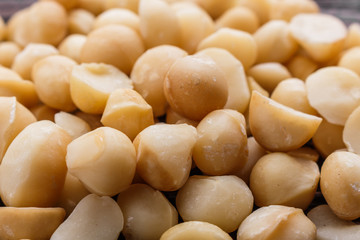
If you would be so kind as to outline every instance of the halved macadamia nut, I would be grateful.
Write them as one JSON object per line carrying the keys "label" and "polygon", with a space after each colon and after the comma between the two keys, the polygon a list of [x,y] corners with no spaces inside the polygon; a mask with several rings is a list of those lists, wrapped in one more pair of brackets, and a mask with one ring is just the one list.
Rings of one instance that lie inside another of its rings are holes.
{"label": "halved macadamia nut", "polygon": [[174,125],[168,124],[157,124],[148,127],[138,134],[133,143],[136,149],[137,155],[137,172],[144,181],[154,188],[161,191],[173,191],[177,190],[185,184],[189,176],[192,163],[192,150],[195,144],[197,136],[196,129],[190,125],[184,124],[178,124]]}
{"label": "halved macadamia nut", "polygon": [[14,42],[10,41],[2,41],[4,42],[0,42],[0,65],[5,66],[3,67],[11,68],[15,58],[21,51],[22,50],[20,46]]}
{"label": "halved macadamia nut", "polygon": [[266,149],[272,151],[287,151],[294,150],[302,146],[313,137],[322,120],[321,118],[312,115],[306,114],[283,105],[254,91],[250,102],[249,111],[249,119],[250,129],[257,142]]}
{"label": "halved macadamia nut", "polygon": [[301,209],[290,207],[276,205],[272,205],[267,207],[262,207],[256,210],[245,219],[240,226],[237,233],[237,240],[250,240],[267,239],[286,240],[290,239],[295,240],[316,240],[316,227],[309,218],[308,219]]}
{"label": "halved macadamia nut", "polygon": [[320,187],[323,195],[330,208],[340,218],[346,220],[353,220],[360,217],[360,196],[359,192],[360,186],[360,156],[350,152],[338,151],[329,155],[325,160],[322,166],[321,171]]}
{"label": "halved macadamia nut", "polygon": [[108,127],[100,127],[73,140],[67,147],[66,162],[69,173],[78,178],[90,192],[102,195],[113,196],[126,189],[131,183],[134,177],[136,165],[136,156],[135,149],[130,139],[123,133],[115,129]]}
{"label": "halved macadamia nut", "polygon": [[105,11],[96,17],[92,27],[93,29],[97,29],[101,27],[113,24],[117,24],[127,26],[131,28],[140,34],[140,21],[139,16],[130,10],[122,8],[114,8]]}
{"label": "halved macadamia nut", "polygon": [[331,15],[320,13],[301,13],[292,18],[290,24],[290,30],[292,35],[313,59],[319,62],[326,62],[331,60],[339,54],[343,48],[347,33],[347,28],[341,20]]}
{"label": "halved macadamia nut", "polygon": [[[268,91],[263,88],[260,84],[256,82],[254,78],[250,76],[248,76],[247,79],[248,84],[250,91],[251,94],[254,91],[256,91],[263,95],[267,97],[270,97],[270,95]],[[247,114],[245,113],[248,112],[248,108],[247,111],[243,114]]]}
{"label": "halved macadamia nut", "polygon": [[160,240],[174,240],[195,239],[199,239],[203,240],[208,239],[230,240],[232,239],[230,235],[217,226],[213,224],[207,222],[197,221],[188,221],[176,225],[169,229],[161,236]]}
{"label": "halved macadamia nut", "polygon": [[354,72],[342,67],[325,67],[310,75],[305,81],[308,94],[308,99],[311,106],[323,117],[332,124],[343,125],[353,110],[360,105],[360,77]]}
{"label": "halved macadamia nut", "polygon": [[126,239],[136,239],[159,240],[161,236],[164,232],[178,223],[178,213],[176,209],[160,191],[156,190],[145,184],[134,184],[119,194],[117,198],[117,202],[122,210],[124,217],[124,228],[122,232]]}
{"label": "halved macadamia nut", "polygon": [[169,70],[165,78],[164,87],[165,96],[171,108],[180,114],[192,120],[200,120],[212,111],[223,108],[228,98],[228,84],[224,73],[218,65],[209,57],[205,55],[191,55],[176,60]]}
{"label": "halved macadamia nut", "polygon": [[319,68],[318,64],[307,56],[305,56],[301,54],[298,54],[294,56],[286,63],[286,67],[293,77],[298,78],[304,81],[305,81],[308,76],[314,72]]}
{"label": "halved macadamia nut", "polygon": [[360,124],[359,126],[360,118],[360,107],[357,107],[350,115],[345,124],[343,132],[343,140],[347,148],[350,152],[353,152],[360,155]]}
{"label": "halved macadamia nut", "polygon": [[100,197],[94,194],[90,194],[81,200],[70,215],[56,230],[51,237],[50,240],[75,239],[82,240],[117,239],[123,228],[124,221],[122,212],[117,203],[112,198],[105,196]]}
{"label": "halved macadamia nut", "polygon": [[238,228],[240,224],[252,211],[254,198],[249,188],[244,181],[237,177],[232,175],[216,176],[203,176],[195,175],[190,177],[184,186],[179,191],[176,198],[176,205],[180,215],[184,221],[204,221],[216,225],[226,232],[230,233]]}
{"label": "halved macadamia nut", "polygon": [[101,120],[105,127],[106,126],[114,128],[124,133],[132,140],[144,129],[150,125],[154,124],[154,120],[152,108],[142,97],[141,95],[134,90],[130,89],[120,88],[112,92],[109,97],[103,114]]}
{"label": "halved macadamia nut", "polygon": [[66,131],[52,122],[44,120],[30,124],[15,137],[4,156],[0,168],[0,189],[1,197],[6,206],[21,207],[48,207],[55,206],[61,194],[63,187],[67,170],[65,161],[66,149],[67,145],[71,142],[71,137]]}
{"label": "halved macadamia nut", "polygon": [[319,168],[313,160],[296,158],[286,153],[270,153],[260,158],[255,165],[252,170],[250,178],[250,187],[255,199],[255,204],[258,206],[281,205],[299,208],[306,210],[313,199],[317,188],[320,176]]}
{"label": "halved macadamia nut", "polygon": [[269,3],[269,18],[272,19],[281,19],[289,22],[295,16],[301,13],[318,13],[319,11],[319,7],[316,2],[317,1],[311,0],[270,0]]}
{"label": "halved macadamia nut", "polygon": [[359,46],[352,48],[344,52],[339,61],[338,66],[346,68],[351,70],[360,75],[360,70],[357,64],[360,60],[360,46]]}
{"label": "halved macadamia nut", "polygon": [[85,43],[87,38],[85,35],[79,34],[71,34],[66,37],[59,45],[58,50],[59,50],[59,54],[66,56],[72,59],[78,63],[80,63],[80,56],[82,48]]}
{"label": "halved macadamia nut", "polygon": [[235,110],[225,109],[221,110],[216,110],[210,113],[201,120],[197,127],[198,138],[193,150],[193,159],[197,167],[204,173],[208,175],[223,175],[232,173],[241,168],[246,164],[248,155],[246,127],[245,119],[243,115]]}
{"label": "halved macadamia nut", "polygon": [[79,9],[75,9],[69,12],[68,17],[68,30],[70,34],[82,34],[86,35],[90,33],[95,20],[95,18],[94,14],[84,9],[80,8]]}
{"label": "halved macadamia nut", "polygon": [[91,129],[88,123],[82,119],[81,118],[69,113],[63,112],[59,112],[54,115],[54,119],[55,123],[61,127],[66,131],[68,132],[70,136],[74,139],[86,133],[91,131]]}
{"label": "halved macadamia nut", "polygon": [[110,65],[106,64],[91,63],[89,64],[83,64],[73,67],[70,82],[70,91],[72,100],[78,108],[84,112],[94,114],[102,114],[106,106],[106,102],[112,91],[118,88],[133,88],[133,84],[127,75]]}

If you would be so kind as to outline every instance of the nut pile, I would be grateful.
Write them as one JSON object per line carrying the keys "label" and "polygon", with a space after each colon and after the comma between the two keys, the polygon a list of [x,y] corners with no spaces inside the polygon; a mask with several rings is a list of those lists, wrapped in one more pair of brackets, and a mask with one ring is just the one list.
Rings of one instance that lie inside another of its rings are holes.
{"label": "nut pile", "polygon": [[360,216],[360,24],[354,23],[347,28],[337,17],[321,13],[317,4],[311,0],[41,0],[15,14],[5,23],[0,16],[0,193],[3,205],[0,209],[0,239],[63,240],[109,240],[120,239],[159,240],[204,239],[271,240],[360,239],[360,228],[355,222]]}

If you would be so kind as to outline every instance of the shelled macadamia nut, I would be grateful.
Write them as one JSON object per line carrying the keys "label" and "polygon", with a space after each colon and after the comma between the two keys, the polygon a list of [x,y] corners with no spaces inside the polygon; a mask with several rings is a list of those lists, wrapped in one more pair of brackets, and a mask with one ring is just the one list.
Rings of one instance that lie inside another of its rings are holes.
{"label": "shelled macadamia nut", "polygon": [[360,217],[360,197],[359,193],[360,183],[360,156],[351,152],[339,151],[331,154],[326,158],[322,166],[320,184],[321,190],[324,197],[329,206],[338,217],[345,220],[353,220]]}
{"label": "shelled macadamia nut", "polygon": [[112,92],[109,97],[103,114],[101,120],[105,127],[106,126],[114,128],[124,133],[132,140],[144,129],[149,126],[154,124],[154,118],[152,108],[142,97],[141,95],[134,90],[130,89],[120,88]]}
{"label": "shelled macadamia nut", "polygon": [[133,85],[128,76],[111,65],[94,63],[84,64],[74,66],[71,73],[70,84],[70,92],[72,100],[79,109],[84,112],[94,114],[102,114],[106,106],[106,102],[112,91],[119,88],[128,88],[132,89]]}
{"label": "shelled macadamia nut", "polygon": [[148,127],[138,134],[133,143],[136,149],[137,155],[137,172],[144,181],[154,188],[161,191],[173,191],[177,190],[185,184],[189,176],[192,163],[192,150],[195,144],[197,136],[196,129],[190,125],[184,124],[178,124],[174,125],[168,124],[157,124]]}
{"label": "shelled macadamia nut", "polygon": [[81,34],[85,35],[89,34],[92,29],[95,20],[95,16],[90,12],[84,9],[73,9],[75,10],[70,11],[68,15],[68,30],[70,34]]}
{"label": "shelled macadamia nut", "polygon": [[[270,97],[270,93],[261,86],[260,85],[260,84],[256,82],[256,81],[253,77],[249,76],[248,75],[247,80],[250,92],[251,94],[254,91],[256,91],[263,95],[267,97]],[[246,112],[248,113],[248,108],[247,111],[244,113],[246,116]]]}
{"label": "shelled macadamia nut", "polygon": [[292,18],[290,24],[290,30],[292,35],[311,57],[318,62],[327,62],[334,58],[340,53],[343,48],[347,32],[346,26],[344,24],[341,20],[331,15],[320,13],[301,13]]}
{"label": "shelled macadamia nut", "polygon": [[31,108],[30,109],[30,110],[34,115],[38,121],[44,120],[48,120],[54,122],[54,118],[55,114],[59,112],[59,111],[48,106],[44,104],[39,104]]}
{"label": "shelled macadamia nut", "polygon": [[17,44],[15,42],[9,41],[3,41],[5,42],[0,42],[0,65],[5,66],[3,67],[11,68],[12,65],[16,56],[21,52],[21,47]]}
{"label": "shelled macadamia nut", "polygon": [[1,138],[0,145],[0,163],[7,149],[16,136],[27,126],[32,123],[36,122],[36,118],[28,109],[18,102],[17,103],[16,97],[0,97],[0,140]]}
{"label": "shelled macadamia nut", "polygon": [[309,57],[305,55],[299,54],[297,54],[291,58],[286,64],[286,67],[293,77],[298,78],[304,81],[305,81],[307,77],[318,69],[319,67],[317,63]]}
{"label": "shelled macadamia nut", "polygon": [[255,199],[255,204],[258,206],[281,205],[299,208],[306,210],[313,199],[317,188],[320,176],[319,168],[313,160],[305,159],[299,159],[285,153],[270,153],[260,158],[255,165],[252,170],[250,178],[250,187]]}
{"label": "shelled macadamia nut", "polygon": [[114,8],[105,11],[95,18],[95,20],[93,24],[92,29],[97,29],[104,26],[113,24],[117,24],[126,26],[131,28],[140,34],[140,21],[139,16],[132,11],[127,9],[121,8]]}
{"label": "shelled macadamia nut", "polygon": [[0,238],[10,240],[15,239],[29,239],[48,240],[54,232],[63,221],[65,216],[65,211],[61,208],[36,208],[32,207],[28,208],[4,207],[0,207],[0,223],[3,227],[0,231]]}
{"label": "shelled macadamia nut", "polygon": [[46,57],[40,60],[33,66],[32,73],[32,77],[35,87],[37,94],[42,102],[51,107],[57,109],[70,112],[75,110],[76,108],[75,104],[74,104],[70,94],[70,79],[73,67],[77,65],[75,61],[70,58],[63,56],[59,55],[55,55]]}
{"label": "shelled macadamia nut", "polygon": [[221,110],[215,110],[207,115],[202,119],[197,127],[198,138],[193,150],[193,159],[196,165],[204,174],[211,175],[223,175],[230,174],[242,168],[246,164],[248,155],[246,128],[245,119],[243,115],[235,110],[225,109]]}
{"label": "shelled macadamia nut", "polygon": [[227,27],[230,28],[244,31],[252,34],[253,33],[258,29],[260,25],[258,17],[250,8],[238,6],[229,9],[225,12],[218,18],[216,19],[215,24],[216,28],[218,29]]}
{"label": "shelled macadamia nut", "polygon": [[150,48],[161,45],[166,44],[172,45],[179,46],[181,37],[180,26],[175,12],[166,1],[156,0],[141,0],[139,3],[139,8],[140,28],[140,32],[145,44],[146,48]]}
{"label": "shelled macadamia nut", "polygon": [[351,70],[360,75],[360,71],[358,66],[357,64],[360,60],[360,46],[358,46],[347,50],[340,58],[338,65],[338,66],[346,68]]}
{"label": "shelled macadamia nut", "polygon": [[76,116],[82,119],[90,125],[91,130],[95,130],[96,128],[103,127],[103,123],[102,125],[101,120],[102,115],[98,114],[93,114],[85,113],[81,111],[77,111],[76,113],[75,111],[75,116]]}
{"label": "shelled macadamia nut", "polygon": [[174,109],[168,108],[166,113],[166,117],[165,122],[169,124],[180,124],[185,123],[192,126],[196,127],[198,125],[199,121],[197,121],[191,120],[182,116],[173,110]]}
{"label": "shelled macadamia nut", "polygon": [[213,224],[207,222],[197,221],[188,221],[176,225],[168,230],[161,236],[160,240],[178,240],[189,239],[210,240],[231,240],[230,235],[217,226]]}
{"label": "shelled macadamia nut", "polygon": [[128,9],[136,13],[138,12],[138,8],[140,0],[105,0],[103,4],[105,9],[117,8],[121,8]]}
{"label": "shelled macadamia nut", "polygon": [[100,197],[94,194],[90,194],[81,200],[70,215],[56,230],[51,237],[50,240],[74,239],[83,240],[97,240],[101,239],[106,240],[110,240],[117,239],[123,228],[124,222],[122,211],[114,200],[107,196]]}
{"label": "shelled macadamia nut", "polygon": [[55,1],[62,5],[67,11],[72,9],[78,7],[79,0],[41,0],[44,1]]}
{"label": "shelled macadamia nut", "polygon": [[191,0],[200,6],[208,12],[210,16],[214,19],[216,19],[224,13],[224,12],[236,4],[236,0],[230,0],[225,2],[216,0]]}
{"label": "shelled macadamia nut", "polygon": [[243,64],[245,71],[246,71],[254,64],[257,57],[257,45],[254,37],[250,34],[244,31],[234,29],[226,28],[222,28],[207,37],[200,42],[197,49],[198,51],[202,50],[206,48],[215,47],[222,48],[229,51],[232,54]]}
{"label": "shelled macadamia nut", "polygon": [[360,46],[360,24],[356,22],[352,23],[348,26],[348,33],[345,41],[344,48],[347,49],[358,46]]}
{"label": "shelled macadamia nut", "polygon": [[80,56],[82,48],[86,41],[86,36],[81,34],[71,34],[66,37],[59,45],[58,49],[60,54],[68,57],[72,59],[78,63],[80,63]]}
{"label": "shelled macadamia nut", "polygon": [[309,211],[307,215],[312,222],[316,225],[317,229],[317,240],[334,239],[338,239],[357,240],[360,233],[360,226],[357,224],[351,221],[342,220],[335,215],[329,207],[328,205],[319,205]]}
{"label": "shelled macadamia nut", "polygon": [[353,152],[360,155],[360,128],[359,124],[360,118],[360,107],[357,107],[350,115],[345,124],[343,132],[343,140],[347,148],[350,152]]}
{"label": "shelled macadamia nut", "polygon": [[130,74],[131,71],[134,64],[137,59],[145,50],[143,42],[140,36],[131,28],[121,25],[110,25],[99,28],[93,31],[89,34],[85,43],[82,49],[80,60],[84,63],[103,63],[113,65],[126,74]]}
{"label": "shelled macadamia nut", "polygon": [[269,1],[267,0],[238,0],[235,4],[235,6],[239,6],[246,7],[252,10],[258,17],[261,25],[268,21],[269,19]]}
{"label": "shelled macadamia nut", "polygon": [[57,125],[61,126],[64,130],[68,132],[70,136],[74,139],[79,137],[84,134],[91,131],[89,124],[82,119],[72,114],[64,112],[59,112],[54,115],[54,120]]}
{"label": "shelled macadamia nut", "polygon": [[314,148],[305,146],[300,148],[287,152],[287,154],[298,159],[310,160],[316,162],[318,161],[320,156],[319,154]]}
{"label": "shelled macadamia nut", "polygon": [[146,101],[152,108],[155,117],[161,116],[165,114],[168,104],[164,92],[164,85],[165,77],[172,64],[178,59],[186,56],[187,54],[185,51],[177,47],[169,45],[160,45],[162,46],[155,47],[148,50],[139,57],[135,63],[131,73],[131,79],[135,89]]}
{"label": "shelled macadamia nut", "polygon": [[324,67],[309,76],[305,81],[308,94],[308,99],[311,106],[318,111],[321,116],[325,118],[328,122],[339,125],[344,125],[346,120],[355,108],[360,105],[360,77],[354,72],[348,69],[341,67]]}
{"label": "shelled macadamia nut", "polygon": [[249,240],[268,239],[285,240],[289,239],[296,240],[316,240],[316,227],[309,218],[307,218],[301,209],[283,206],[271,205],[271,206],[259,208],[248,216],[242,223],[239,228],[237,234],[237,240]]}
{"label": "shelled macadamia nut", "polygon": [[279,19],[284,20],[288,22],[290,22],[293,17],[301,13],[318,13],[319,11],[319,7],[316,2],[317,1],[311,0],[270,0],[269,3],[269,18],[272,19]]}
{"label": "shelled macadamia nut", "polygon": [[133,184],[127,189],[119,194],[117,198],[117,202],[122,210],[124,217],[124,228],[122,233],[127,240],[137,239],[158,240],[165,231],[178,223],[178,214],[176,209],[166,198],[161,192],[156,190],[145,184]]}
{"label": "shelled macadamia nut", "polygon": [[192,120],[200,120],[211,111],[223,108],[228,98],[228,84],[224,73],[210,57],[203,55],[190,55],[176,60],[169,70],[165,78],[164,87],[165,96],[171,108],[180,114]]}
{"label": "shelled macadamia nut", "polygon": [[249,121],[250,129],[257,142],[266,149],[272,151],[287,151],[294,150],[302,146],[313,137],[322,120],[321,118],[298,111],[281,104],[254,91],[249,106]]}
{"label": "shelled macadamia nut", "polygon": [[126,189],[131,183],[135,174],[136,162],[136,155],[134,146],[128,137],[123,133],[115,129],[108,127],[100,127],[73,140],[67,147],[66,162],[69,173],[78,178],[90,192],[102,195],[113,196]]}
{"label": "shelled macadamia nut", "polygon": [[231,53],[226,50],[219,48],[207,48],[196,53],[196,55],[203,54],[212,58],[219,68],[224,72],[228,85],[228,98],[224,108],[236,110],[242,113],[247,109],[250,99],[250,91],[248,86],[245,72],[243,66],[239,60],[234,57]]}
{"label": "shelled macadamia nut", "polygon": [[250,190],[244,181],[237,177],[232,175],[216,176],[206,176],[192,175],[178,193],[176,199],[176,205],[180,215],[184,221],[204,221],[216,225],[226,232],[230,233],[238,228],[240,224],[252,211],[254,198]]}
{"label": "shelled macadamia nut", "polygon": [[289,24],[282,20],[272,20],[261,26],[254,34],[254,38],[256,42],[258,51],[257,52],[257,63],[270,62],[276,62],[283,63],[290,59],[294,55],[298,48],[298,44],[295,39],[291,36],[290,31]]}
{"label": "shelled macadamia nut", "polygon": [[82,9],[84,9],[90,12],[95,15],[98,15],[103,12],[105,8],[104,7],[104,0],[78,0],[78,7]]}
{"label": "shelled macadamia nut", "polygon": [[24,130],[19,133],[10,145],[3,158],[0,168],[0,189],[1,197],[6,206],[23,207],[48,207],[55,206],[60,196],[64,183],[67,169],[65,161],[66,149],[71,140],[70,135],[60,127],[49,121],[44,120],[33,123],[27,126]]}

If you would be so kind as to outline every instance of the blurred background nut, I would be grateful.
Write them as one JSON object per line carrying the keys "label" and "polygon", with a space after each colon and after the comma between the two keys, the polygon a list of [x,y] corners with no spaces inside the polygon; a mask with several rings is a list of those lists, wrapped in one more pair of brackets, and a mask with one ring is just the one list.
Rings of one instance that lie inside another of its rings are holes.
{"label": "blurred background nut", "polygon": [[86,36],[81,34],[72,34],[63,39],[63,41],[59,44],[58,49],[60,54],[68,57],[72,59],[78,63],[80,63],[80,58],[81,50],[86,41]]}
{"label": "blurred background nut", "polygon": [[346,120],[343,132],[343,140],[348,150],[348,151],[356,153],[356,154],[360,154],[360,128],[359,124],[360,120],[360,107],[357,107],[350,115],[348,119]]}
{"label": "blurred background nut", "polygon": [[5,66],[3,67],[11,68],[12,65],[16,56],[21,52],[21,47],[17,44],[15,42],[9,41],[2,41],[4,42],[0,42],[0,65]]}
{"label": "blurred background nut", "polygon": [[94,24],[95,20],[95,16],[90,12],[84,9],[79,8],[81,9],[75,9],[69,12],[68,17],[68,32],[71,34],[82,34],[86,35],[90,33]]}

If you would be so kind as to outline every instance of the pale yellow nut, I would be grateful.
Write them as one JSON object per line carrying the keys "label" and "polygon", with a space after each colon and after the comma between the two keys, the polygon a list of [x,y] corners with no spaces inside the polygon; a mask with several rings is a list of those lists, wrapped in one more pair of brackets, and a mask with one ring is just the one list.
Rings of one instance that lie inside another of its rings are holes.
{"label": "pale yellow nut", "polygon": [[191,0],[200,6],[209,13],[210,16],[214,19],[218,18],[220,16],[227,10],[233,6],[235,5],[236,0],[221,1],[215,0]]}
{"label": "pale yellow nut", "polygon": [[180,240],[187,239],[210,240],[230,240],[232,239],[229,234],[224,231],[220,228],[213,224],[207,222],[197,221],[188,221],[176,225],[168,230],[161,236],[160,240]]}
{"label": "pale yellow nut", "polygon": [[319,11],[319,7],[316,2],[317,1],[311,0],[270,0],[269,3],[269,18],[272,19],[279,19],[284,20],[288,22],[290,22],[292,18],[298,14],[303,13],[318,13]]}
{"label": "pale yellow nut", "polygon": [[59,112],[54,115],[54,120],[57,125],[61,126],[64,130],[68,132],[70,136],[74,139],[86,133],[91,131],[89,124],[82,119],[72,114],[64,112]]}
{"label": "pale yellow nut", "polygon": [[138,12],[138,7],[140,0],[104,0],[104,7],[105,9],[118,8],[123,8],[128,9],[136,13]]}
{"label": "pale yellow nut", "polygon": [[92,29],[95,20],[95,16],[90,12],[84,9],[75,9],[69,12],[67,22],[68,20],[68,30],[70,34],[81,34],[85,35],[89,34]]}
{"label": "pale yellow nut", "polygon": [[[247,80],[250,92],[251,94],[254,91],[256,91],[263,95],[267,97],[270,97],[270,95],[268,91],[266,90],[258,83],[256,81],[253,77],[249,76],[248,75]],[[248,113],[248,109],[247,108],[247,113]],[[246,112],[244,113],[245,115],[246,113]]]}
{"label": "pale yellow nut", "polygon": [[298,78],[304,81],[305,81],[308,76],[314,72],[319,68],[318,64],[307,56],[305,55],[298,54],[294,56],[286,63],[286,66],[289,71],[293,77]]}
{"label": "pale yellow nut", "polygon": [[189,125],[191,125],[195,127],[198,125],[199,121],[197,121],[191,120],[181,115],[176,112],[171,108],[168,108],[166,112],[166,117],[165,122],[169,124],[180,124],[185,123]]}
{"label": "pale yellow nut", "polygon": [[102,114],[105,108],[107,100],[112,91],[118,88],[133,88],[133,84],[127,75],[112,66],[107,64],[90,63],[88,64],[83,64],[73,67],[70,80],[70,92],[72,100],[78,108],[84,112],[94,114]]}
{"label": "pale yellow nut", "polygon": [[353,23],[351,23],[348,28],[348,33],[345,41],[344,48],[347,49],[358,46],[360,46],[360,24],[355,22]]}
{"label": "pale yellow nut", "polygon": [[343,132],[343,140],[348,150],[357,154],[360,154],[360,128],[359,124],[360,118],[360,107],[357,107],[350,115],[345,124]]}
{"label": "pale yellow nut", "polygon": [[334,16],[320,13],[302,13],[292,18],[290,24],[290,30],[292,35],[313,59],[319,62],[325,62],[329,61],[337,56],[343,48],[347,32],[346,27],[342,21]]}
{"label": "pale yellow nut", "polygon": [[44,240],[48,240],[54,232],[63,221],[65,216],[65,211],[61,208],[38,208],[32,207],[26,208],[4,207],[0,207],[0,223],[2,227],[0,231],[0,238],[6,240],[31,239]]}
{"label": "pale yellow nut", "polygon": [[239,6],[246,7],[250,9],[255,12],[258,18],[259,18],[260,24],[261,25],[268,21],[269,19],[269,1],[267,0],[238,0],[235,4],[235,6]]}
{"label": "pale yellow nut", "polygon": [[70,143],[67,148],[66,163],[69,173],[78,178],[90,192],[105,196],[113,196],[126,189],[131,183],[135,174],[136,158],[135,148],[129,138],[123,133],[115,129],[108,127],[100,127],[77,138]]}
{"label": "pale yellow nut", "polygon": [[252,170],[250,178],[250,187],[255,199],[255,203],[257,206],[282,205],[292,207],[300,208],[304,210],[307,208],[314,198],[317,188],[320,176],[320,172],[316,163],[312,160],[295,158],[285,153],[270,153],[260,158],[255,165]]}
{"label": "pale yellow nut", "polygon": [[0,97],[0,138],[2,139],[0,143],[0,163],[8,147],[16,136],[28,125],[32,123],[36,122],[36,119],[32,113],[26,108],[21,104],[17,102],[15,97]]}
{"label": "pale yellow nut", "polygon": [[316,162],[318,161],[320,156],[318,152],[313,148],[305,146],[300,148],[287,152],[287,154],[298,159],[310,160]]}
{"label": "pale yellow nut", "polygon": [[52,108],[44,104],[39,104],[31,108],[30,109],[30,110],[34,115],[38,121],[45,120],[49,120],[54,122],[54,117],[57,112],[58,114],[58,110]]}
{"label": "pale yellow nut", "polygon": [[142,97],[141,95],[134,90],[130,89],[123,89],[119,88],[121,89],[114,90],[110,95],[108,100],[103,114],[101,120],[105,127],[106,126],[114,128],[124,133],[132,140],[144,129],[150,125],[154,124],[154,118],[152,108]]}
{"label": "pale yellow nut", "polygon": [[360,71],[358,66],[357,64],[360,60],[360,46],[358,46],[347,50],[340,58],[339,63],[338,61],[338,66],[346,68],[351,70],[360,75]]}
{"label": "pale yellow nut", "polygon": [[145,184],[133,184],[127,189],[119,194],[117,198],[117,202],[122,210],[124,217],[124,228],[122,232],[126,239],[137,239],[158,240],[165,231],[178,223],[178,214],[176,209],[160,191],[156,190]]}
{"label": "pale yellow nut", "polygon": [[82,119],[90,125],[91,130],[95,130],[95,129],[103,126],[103,125],[100,120],[101,120],[102,115],[96,114],[92,114],[86,113],[79,111],[78,111],[74,114],[78,117]]}
{"label": "pale yellow nut", "polygon": [[78,6],[80,9],[84,9],[90,12],[95,15],[97,15],[104,11],[104,1],[102,0],[78,0]]}
{"label": "pale yellow nut", "polygon": [[74,8],[78,6],[79,0],[41,0],[44,1],[55,1],[59,3],[67,10],[73,9]]}
{"label": "pale yellow nut", "polygon": [[197,56],[202,54],[208,56],[213,59],[219,68],[224,72],[228,87],[228,98],[226,103],[224,106],[225,109],[231,109],[236,110],[242,113],[247,109],[250,99],[250,92],[246,77],[242,63],[237,59],[229,52],[223,49],[219,48],[207,48],[196,53]]}
{"label": "pale yellow nut", "polygon": [[295,240],[316,240],[316,226],[305,215],[301,209],[290,207],[275,205],[271,205],[271,206],[259,208],[248,216],[242,223],[239,228],[237,234],[237,240],[256,240],[260,239],[273,240],[286,240],[290,239]]}
{"label": "pale yellow nut", "polygon": [[253,92],[249,108],[249,119],[251,132],[259,144],[266,149],[272,151],[288,151],[296,149],[302,146],[313,137],[322,120],[321,118],[294,110],[264,96],[257,92]]}
{"label": "pale yellow nut", "polygon": [[117,239],[123,228],[124,222],[122,211],[114,200],[106,196],[100,197],[94,194],[90,194],[81,200],[70,215],[56,230],[51,237],[50,240],[74,239],[81,240]]}
{"label": "pale yellow nut", "polygon": [[135,63],[131,73],[131,79],[133,83],[135,89],[146,101],[152,107],[154,115],[156,117],[164,115],[168,106],[167,100],[166,100],[164,92],[164,85],[165,77],[172,64],[178,59],[183,57],[187,55],[185,51],[177,47],[169,45],[160,45],[162,46],[155,47],[148,50],[139,57]]}
{"label": "pale yellow nut", "polygon": [[148,127],[138,134],[134,141],[134,145],[137,153],[137,168],[136,170],[140,177],[147,183],[154,188],[161,191],[173,191],[177,190],[185,184],[189,176],[192,163],[192,158],[191,160],[193,146],[195,145],[197,135],[195,127],[185,124],[178,124],[174,125],[170,124],[157,124]]}
{"label": "pale yellow nut", "polygon": [[12,65],[16,56],[21,52],[21,47],[17,44],[15,42],[9,41],[5,41],[0,43],[0,65],[5,66],[3,67],[11,68]]}
{"label": "pale yellow nut", "polygon": [[7,23],[6,32],[6,36],[7,40],[9,40],[15,42],[20,46],[23,46],[14,39],[20,39],[23,37],[20,35],[24,34],[18,28],[22,23],[27,16],[27,12],[29,11],[29,8],[24,8],[20,10],[11,15]]}
{"label": "pale yellow nut", "polygon": [[359,208],[360,202],[359,188],[360,176],[360,156],[353,153],[343,151],[339,151],[331,154],[326,158],[321,168],[321,174],[320,185],[323,196],[331,209],[339,218],[346,220],[354,220],[360,216],[360,212]]}
{"label": "pale yellow nut", "polygon": [[[66,149],[71,140],[71,138],[66,131],[52,122],[44,120],[30,124],[22,131],[18,134],[9,147],[3,158],[0,168],[0,191],[2,199],[6,206],[23,207],[49,207],[53,206],[57,203],[63,187],[67,170],[65,161]],[[18,176],[26,176],[21,178]]]}
{"label": "pale yellow nut", "polygon": [[60,54],[68,57],[72,59],[78,63],[80,63],[80,56],[82,48],[86,41],[86,36],[81,34],[71,34],[66,37],[59,45],[58,49]]}
{"label": "pale yellow nut", "polygon": [[311,106],[323,117],[329,122],[338,125],[344,125],[346,120],[354,109],[360,104],[360,77],[354,72],[342,67],[325,67],[310,75],[305,81],[308,94],[308,99]]}
{"label": "pale yellow nut", "polygon": [[253,36],[246,32],[239,30],[227,28],[222,28],[207,37],[200,42],[197,48],[197,52],[206,48],[215,47],[222,48],[229,51],[232,55],[233,54],[243,65],[246,72],[255,62],[257,57],[257,45],[255,40]]}

